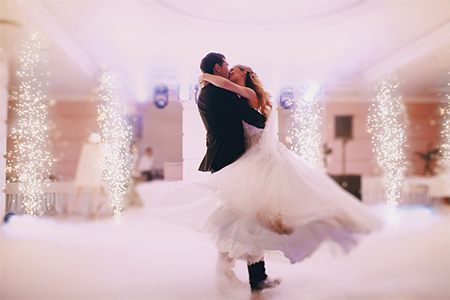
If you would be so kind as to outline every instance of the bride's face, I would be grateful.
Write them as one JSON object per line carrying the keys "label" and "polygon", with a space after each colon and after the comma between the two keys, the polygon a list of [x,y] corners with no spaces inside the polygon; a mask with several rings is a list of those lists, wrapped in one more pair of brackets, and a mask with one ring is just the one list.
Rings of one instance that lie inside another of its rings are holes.
{"label": "bride's face", "polygon": [[234,66],[230,69],[229,76],[229,80],[235,83],[239,83],[240,81],[244,80],[247,72],[240,69],[239,67]]}

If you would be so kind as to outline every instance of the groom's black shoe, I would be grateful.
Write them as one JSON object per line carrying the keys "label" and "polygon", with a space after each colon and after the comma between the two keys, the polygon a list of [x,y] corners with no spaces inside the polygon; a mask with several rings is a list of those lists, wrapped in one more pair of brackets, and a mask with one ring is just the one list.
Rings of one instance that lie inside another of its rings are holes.
{"label": "groom's black shoe", "polygon": [[249,265],[248,266],[250,286],[252,291],[260,291],[264,289],[271,288],[273,288],[277,286],[281,283],[281,279],[275,279],[269,278],[265,272],[265,265],[264,261],[261,261],[256,263]]}
{"label": "groom's black shoe", "polygon": [[252,292],[255,292],[263,290],[263,289],[274,288],[280,284],[281,282],[281,278],[273,279],[269,277],[266,277],[266,279],[257,283],[251,284],[251,288]]}

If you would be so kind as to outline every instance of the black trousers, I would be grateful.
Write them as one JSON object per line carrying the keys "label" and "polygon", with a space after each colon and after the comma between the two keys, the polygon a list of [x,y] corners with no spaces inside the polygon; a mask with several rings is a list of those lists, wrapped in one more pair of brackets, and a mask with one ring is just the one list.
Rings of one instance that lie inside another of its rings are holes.
{"label": "black trousers", "polygon": [[142,172],[142,176],[145,181],[151,181],[153,178],[152,172],[150,171],[144,171],[146,172]]}
{"label": "black trousers", "polygon": [[249,280],[251,287],[253,287],[262,281],[263,281],[267,278],[267,274],[265,272],[265,262],[261,261],[250,265],[248,265]]}

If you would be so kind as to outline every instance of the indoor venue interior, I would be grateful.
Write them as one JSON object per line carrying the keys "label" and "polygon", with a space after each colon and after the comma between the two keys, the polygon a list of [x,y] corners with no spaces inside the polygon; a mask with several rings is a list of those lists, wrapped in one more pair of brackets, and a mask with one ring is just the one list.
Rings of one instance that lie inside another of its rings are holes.
{"label": "indoor venue interior", "polygon": [[[450,299],[450,0],[297,0],[0,0],[0,187],[0,299],[8,299],[342,299]],[[263,263],[269,276],[254,282],[252,266]],[[219,268],[223,252],[234,262],[225,273]],[[208,66],[207,54],[220,60]],[[232,157],[218,168],[219,157]],[[233,156],[236,144],[243,148]]]}

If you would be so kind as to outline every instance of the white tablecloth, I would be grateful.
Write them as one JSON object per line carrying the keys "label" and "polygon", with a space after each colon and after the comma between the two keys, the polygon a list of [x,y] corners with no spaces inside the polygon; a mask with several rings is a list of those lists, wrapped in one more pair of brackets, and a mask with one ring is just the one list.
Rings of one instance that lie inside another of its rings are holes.
{"label": "white tablecloth", "polygon": [[[438,177],[414,176],[416,177],[407,177],[404,182],[402,194],[402,204],[412,205],[414,204],[431,205],[441,200],[441,197],[450,196],[450,193],[446,194],[442,190]],[[362,199],[363,203],[371,204],[382,203],[384,196],[384,188],[383,177],[379,176],[363,176],[361,181]],[[439,188],[435,187],[439,185]]]}
{"label": "white tablecloth", "polygon": [[[78,189],[73,182],[51,182],[47,184],[42,184],[42,189],[44,193],[41,197],[42,202],[41,209],[36,213],[53,214],[67,214],[75,198]],[[22,197],[18,183],[6,183],[3,191],[6,195],[6,212],[12,211],[13,213],[20,214],[26,213],[25,209],[22,205]],[[79,201],[75,209],[74,214],[86,215],[93,212],[93,188],[86,188],[88,187],[82,189]],[[100,199],[101,195],[99,194],[99,203],[103,205]],[[101,210],[105,210],[107,209],[101,206]]]}
{"label": "white tablecloth", "polygon": [[433,177],[428,187],[429,189],[428,191],[430,196],[435,197],[450,197],[450,169],[448,173],[439,176]]}

